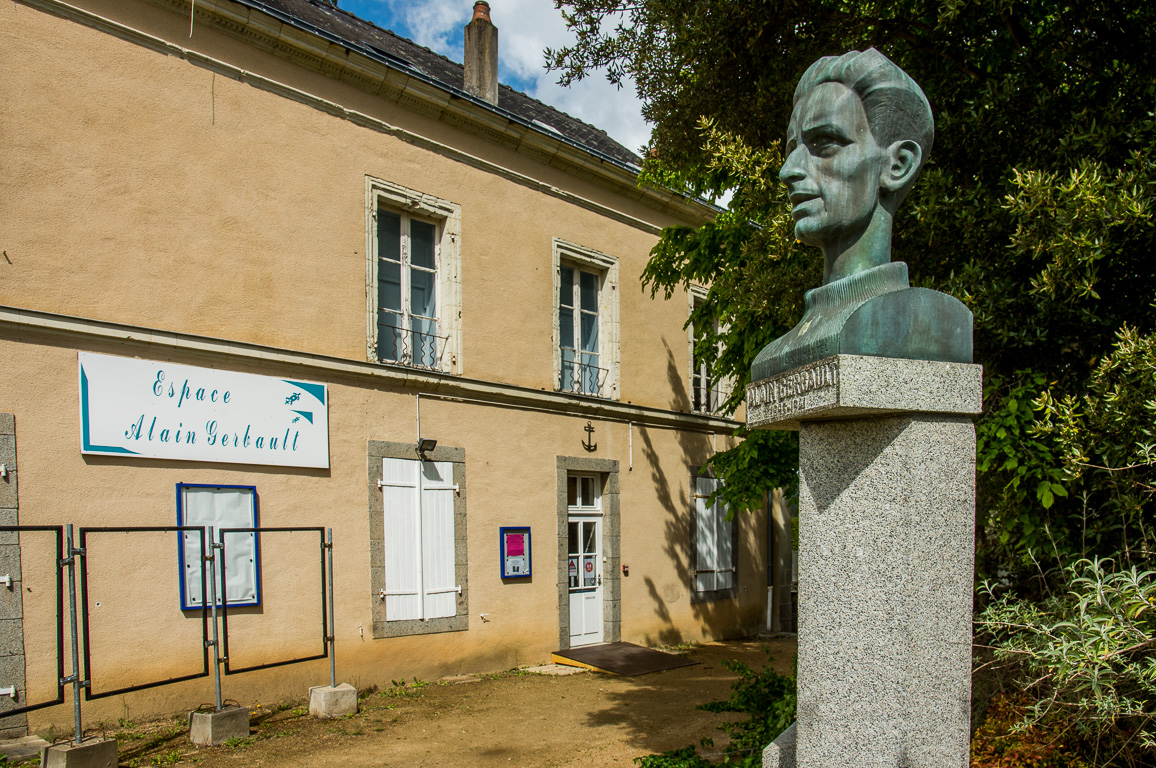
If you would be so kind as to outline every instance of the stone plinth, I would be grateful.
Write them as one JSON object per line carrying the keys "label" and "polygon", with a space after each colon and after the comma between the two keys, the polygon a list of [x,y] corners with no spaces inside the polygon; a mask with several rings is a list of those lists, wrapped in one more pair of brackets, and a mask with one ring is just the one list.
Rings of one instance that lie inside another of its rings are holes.
{"label": "stone plinth", "polygon": [[840,355],[751,385],[763,389],[764,399],[747,410],[757,426],[800,429],[798,719],[793,734],[782,737],[764,753],[764,765],[780,768],[966,768],[968,763],[974,527],[975,431],[969,415],[980,410],[980,366]]}
{"label": "stone plinth", "polygon": [[219,711],[195,711],[190,713],[190,741],[197,746],[217,746],[231,739],[243,739],[249,737],[250,725],[249,721],[250,713],[246,707],[226,707]]}
{"label": "stone plinth", "polygon": [[40,752],[41,767],[46,768],[118,768],[118,751],[117,742],[112,739],[85,739],[78,745],[71,742],[44,747]]}
{"label": "stone plinth", "polygon": [[336,686],[314,686],[309,689],[309,714],[320,719],[334,718],[349,714],[355,714],[358,710],[358,704],[357,689],[348,683],[344,683]]}
{"label": "stone plinth", "polygon": [[977,414],[982,408],[981,365],[847,355],[838,355],[752,383],[747,388],[747,424],[752,428],[799,430],[803,421],[838,420],[883,416],[899,413]]}

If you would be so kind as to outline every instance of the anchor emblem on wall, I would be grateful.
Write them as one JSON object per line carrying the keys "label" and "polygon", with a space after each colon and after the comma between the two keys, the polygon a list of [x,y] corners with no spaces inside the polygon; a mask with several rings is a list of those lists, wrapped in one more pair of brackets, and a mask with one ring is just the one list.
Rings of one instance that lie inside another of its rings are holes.
{"label": "anchor emblem on wall", "polygon": [[592,437],[595,429],[589,420],[583,430],[587,433],[587,438],[582,443],[583,448],[588,452],[594,452],[597,448],[597,443],[593,442]]}

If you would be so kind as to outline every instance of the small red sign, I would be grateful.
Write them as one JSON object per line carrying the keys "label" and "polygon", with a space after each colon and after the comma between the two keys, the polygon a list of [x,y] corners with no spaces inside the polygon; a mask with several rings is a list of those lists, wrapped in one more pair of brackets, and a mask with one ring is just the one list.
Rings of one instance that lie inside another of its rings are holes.
{"label": "small red sign", "polygon": [[585,564],[585,571],[590,574],[594,568],[594,563],[591,561],[587,561]]}

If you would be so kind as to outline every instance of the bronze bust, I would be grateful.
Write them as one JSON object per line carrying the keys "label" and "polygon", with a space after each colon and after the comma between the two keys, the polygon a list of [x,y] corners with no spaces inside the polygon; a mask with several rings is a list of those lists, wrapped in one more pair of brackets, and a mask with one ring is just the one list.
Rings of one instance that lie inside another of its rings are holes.
{"label": "bronze bust", "polygon": [[804,318],[797,326],[762,350],[752,366],[752,382],[837,354],[846,354],[970,363],[972,358],[972,315],[957,299],[933,290],[910,287],[905,263],[890,261],[892,220],[897,207],[909,192],[929,154],[935,134],[930,106],[921,89],[908,75],[875,49],[819,59],[809,67],[796,87],[780,179],[787,185],[797,239],[820,249],[824,257],[824,284],[806,293]]}

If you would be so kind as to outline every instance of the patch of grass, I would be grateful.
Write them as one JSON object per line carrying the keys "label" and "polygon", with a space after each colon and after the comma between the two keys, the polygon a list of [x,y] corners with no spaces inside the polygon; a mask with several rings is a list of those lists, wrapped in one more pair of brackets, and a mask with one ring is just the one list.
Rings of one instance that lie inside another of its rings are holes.
{"label": "patch of grass", "polygon": [[162,766],[169,766],[174,765],[180,762],[182,756],[177,749],[172,749],[165,752],[151,757],[150,761],[153,765]]}
{"label": "patch of grass", "polygon": [[407,683],[403,680],[392,680],[390,688],[380,692],[381,696],[386,698],[403,697],[414,697],[421,696],[425,688],[431,684],[429,681],[421,680],[415,677],[412,683]]}
{"label": "patch of grass", "polygon": [[233,737],[226,740],[221,745],[230,749],[238,749],[246,747],[253,743],[254,739],[251,735],[247,737]]}

